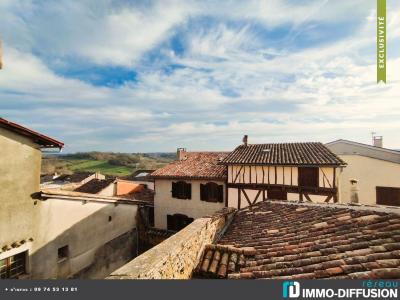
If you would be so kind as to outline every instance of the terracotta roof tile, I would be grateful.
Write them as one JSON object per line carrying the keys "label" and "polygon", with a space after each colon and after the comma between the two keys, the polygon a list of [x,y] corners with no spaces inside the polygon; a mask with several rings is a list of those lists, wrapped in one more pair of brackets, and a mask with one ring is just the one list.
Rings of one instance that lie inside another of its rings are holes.
{"label": "terracotta roof tile", "polygon": [[247,247],[239,248],[227,245],[206,245],[199,263],[194,272],[194,277],[221,278],[235,278],[237,275],[241,278],[247,278],[247,276],[254,277],[253,273],[245,273],[247,272],[238,273],[241,267],[245,267],[246,262],[250,262],[257,251],[252,247]]}
{"label": "terracotta roof tile", "polygon": [[59,176],[54,180],[57,181],[61,181],[73,183],[78,183],[82,181],[92,175],[93,175],[93,173],[87,172],[76,172],[78,173],[70,174],[63,174]]}
{"label": "terracotta roof tile", "polygon": [[265,144],[258,144],[240,145],[225,158],[221,163],[228,164],[252,164],[285,165],[343,165],[347,164],[321,143],[311,142],[306,143],[287,143]]}
{"label": "terracotta roof tile", "polygon": [[[237,248],[251,247],[255,249],[254,256],[246,259],[244,264],[236,268],[236,272],[228,273],[228,278],[264,278],[289,279],[344,278],[400,278],[400,214],[388,211],[375,211],[371,208],[354,208],[350,206],[336,206],[325,204],[317,204],[311,205],[291,203],[264,201],[247,208],[238,211],[224,235],[218,242],[215,247],[222,247],[226,245]],[[258,214],[265,211],[272,212],[268,214]]]}
{"label": "terracotta roof tile", "polygon": [[97,179],[93,179],[75,189],[74,191],[83,193],[96,194],[100,192],[114,182],[114,179],[103,179],[105,180]]}
{"label": "terracotta roof tile", "polygon": [[2,118],[0,118],[0,127],[12,131],[29,138],[39,145],[44,148],[58,148],[60,149],[64,147],[64,143],[61,142],[47,136],[39,133],[33,130]]}
{"label": "terracotta roof tile", "polygon": [[137,200],[145,201],[151,204],[154,204],[154,197],[155,193],[154,190],[144,187],[136,191],[135,191],[125,195],[121,195],[120,197]]}
{"label": "terracotta roof tile", "polygon": [[229,153],[221,152],[188,152],[186,155],[186,159],[179,161],[175,161],[153,172],[151,175],[152,178],[172,178],[213,179],[223,179],[226,177],[225,166],[218,164]]}

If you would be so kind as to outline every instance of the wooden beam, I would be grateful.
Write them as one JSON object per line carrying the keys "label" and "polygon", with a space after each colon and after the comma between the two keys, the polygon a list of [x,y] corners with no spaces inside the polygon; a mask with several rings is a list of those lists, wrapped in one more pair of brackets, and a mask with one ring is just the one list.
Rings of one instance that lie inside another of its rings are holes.
{"label": "wooden beam", "polygon": [[240,209],[241,205],[241,189],[238,189],[238,206],[237,204],[238,211]]}
{"label": "wooden beam", "polygon": [[313,202],[307,193],[305,193],[304,196],[309,202]]}
{"label": "wooden beam", "polygon": [[243,167],[242,165],[236,175],[235,179],[234,179],[233,183],[236,183],[236,181],[238,178],[242,169],[243,169]]}
{"label": "wooden beam", "polygon": [[252,204],[255,204],[259,197],[262,191],[263,190],[259,190]]}
{"label": "wooden beam", "polygon": [[291,179],[290,184],[293,185],[293,167],[290,167],[291,173],[290,178],[291,176]]}
{"label": "wooden beam", "polygon": [[330,201],[331,198],[332,200],[333,195],[328,195],[324,202],[326,202],[326,203]]}
{"label": "wooden beam", "polygon": [[245,197],[250,207],[252,204],[245,190],[244,189],[242,190]]}
{"label": "wooden beam", "polygon": [[262,166],[262,172],[263,176],[262,183],[265,183],[265,175],[264,166]]}
{"label": "wooden beam", "polygon": [[328,186],[332,188],[332,186],[329,181],[329,180],[324,172],[322,168],[320,168],[321,171],[323,175],[324,186],[325,188],[325,179],[326,179],[328,184],[330,185]]}
{"label": "wooden beam", "polygon": [[336,168],[334,168],[333,173],[333,188],[336,188]]}
{"label": "wooden beam", "polygon": [[335,195],[337,191],[337,189],[333,188],[327,188],[319,187],[315,188],[311,187],[310,188],[304,187],[295,186],[278,184],[244,184],[240,183],[234,184],[229,184],[228,182],[228,187],[235,188],[254,190],[266,189],[271,188],[280,188],[284,191],[291,193],[301,193],[299,192],[307,193],[313,195]]}
{"label": "wooden beam", "polygon": [[228,207],[228,186],[227,188],[228,179],[226,179],[225,186],[225,207]]}

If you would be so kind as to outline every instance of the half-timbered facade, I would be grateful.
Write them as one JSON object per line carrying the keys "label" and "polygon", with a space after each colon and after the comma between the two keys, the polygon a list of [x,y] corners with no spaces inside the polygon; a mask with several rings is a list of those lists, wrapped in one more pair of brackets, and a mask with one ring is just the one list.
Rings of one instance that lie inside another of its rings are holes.
{"label": "half-timbered facade", "polygon": [[228,197],[226,206],[239,208],[251,205],[266,199],[281,200],[293,200],[319,202],[337,202],[338,189],[337,185],[338,169],[345,167],[345,162],[334,154],[321,143],[291,143],[269,144],[249,144],[245,143],[239,146],[220,163],[227,167],[227,181]]}

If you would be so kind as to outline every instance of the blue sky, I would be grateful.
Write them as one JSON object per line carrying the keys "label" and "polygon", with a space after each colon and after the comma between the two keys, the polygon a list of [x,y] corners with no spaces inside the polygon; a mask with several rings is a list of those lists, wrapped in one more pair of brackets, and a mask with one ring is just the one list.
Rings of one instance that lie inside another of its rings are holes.
{"label": "blue sky", "polygon": [[3,43],[3,68],[0,72],[0,115],[65,142],[67,152],[98,150],[102,151],[141,152],[173,151],[178,147],[186,147],[191,150],[229,150],[239,144],[243,135],[248,134],[251,143],[299,141],[329,141],[341,138],[370,143],[370,132],[374,131],[384,136],[384,146],[400,149],[400,100],[400,45],[400,4],[393,0],[388,0],[388,85],[376,85],[375,65],[375,0],[299,0],[199,1],[138,1],[0,0],[0,38]]}

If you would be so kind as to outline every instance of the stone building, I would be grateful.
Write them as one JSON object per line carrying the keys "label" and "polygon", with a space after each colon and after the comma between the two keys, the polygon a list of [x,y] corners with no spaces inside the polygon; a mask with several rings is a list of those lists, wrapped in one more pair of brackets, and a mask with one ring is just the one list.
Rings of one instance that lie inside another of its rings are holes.
{"label": "stone building", "polygon": [[155,171],[151,175],[155,182],[155,227],[160,229],[179,230],[195,219],[215,212],[223,207],[233,207],[239,209],[266,199],[307,201],[314,202],[338,202],[338,178],[346,163],[320,143],[248,144],[246,135],[243,143],[231,152],[187,152],[182,148],[177,149],[177,160]]}
{"label": "stone building", "polygon": [[159,169],[152,173],[152,178],[154,179],[155,191],[154,203],[155,211],[155,227],[161,229],[165,229],[177,231],[184,227],[195,219],[214,212],[224,207],[227,199],[226,188],[226,176],[225,167],[218,164],[228,154],[223,152],[188,152],[184,149],[180,148],[177,152],[177,160],[164,167]]}
{"label": "stone building", "polygon": [[33,278],[37,279],[54,278],[102,278],[137,255],[137,213],[143,207],[154,205],[146,201],[132,199],[54,190],[40,191],[41,150],[45,148],[62,149],[63,143],[0,117],[0,278]]}
{"label": "stone building", "polygon": [[400,151],[384,148],[382,137],[374,138],[374,145],[369,145],[346,140],[338,140],[325,144],[328,148],[342,159],[346,161],[348,165],[343,171],[339,179],[339,184],[340,188],[339,195],[340,202],[346,203],[349,202],[356,202],[373,205],[377,204],[381,205],[400,206]]}

